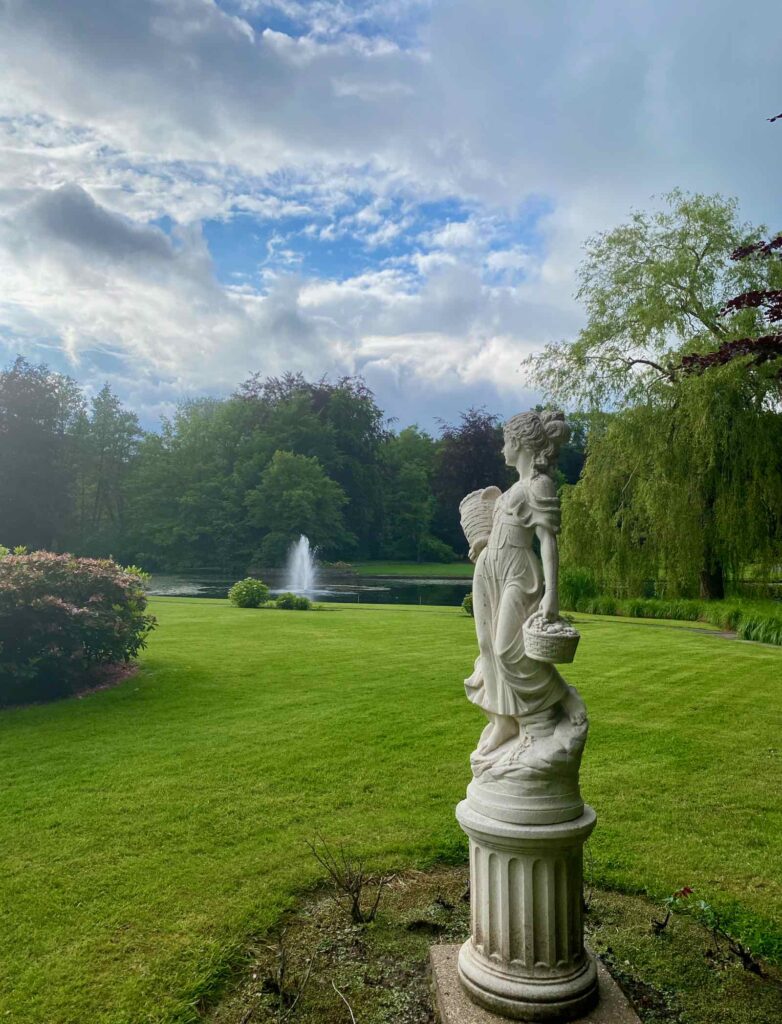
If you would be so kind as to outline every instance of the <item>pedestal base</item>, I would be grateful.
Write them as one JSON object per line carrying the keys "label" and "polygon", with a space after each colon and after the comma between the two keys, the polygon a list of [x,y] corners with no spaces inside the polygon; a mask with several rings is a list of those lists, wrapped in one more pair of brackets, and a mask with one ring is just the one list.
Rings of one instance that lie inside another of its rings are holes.
{"label": "pedestal base", "polygon": [[[460,949],[459,945],[435,945],[430,948],[430,959],[435,1007],[439,1024],[502,1024],[502,1018],[479,1006],[468,997],[457,975],[457,962]],[[597,960],[599,999],[596,1007],[578,1020],[578,1024],[640,1024],[639,1018],[622,991],[603,965]]]}
{"label": "pedestal base", "polygon": [[595,963],[584,949],[582,911],[582,850],[597,818],[590,806],[575,820],[546,825],[522,825],[494,820],[476,812],[465,800],[457,807],[457,819],[470,840],[470,863],[472,936],[460,951],[458,966],[460,980],[471,999],[488,1010],[506,1017],[530,1021],[567,1021],[585,1015],[597,1002],[598,988]]}

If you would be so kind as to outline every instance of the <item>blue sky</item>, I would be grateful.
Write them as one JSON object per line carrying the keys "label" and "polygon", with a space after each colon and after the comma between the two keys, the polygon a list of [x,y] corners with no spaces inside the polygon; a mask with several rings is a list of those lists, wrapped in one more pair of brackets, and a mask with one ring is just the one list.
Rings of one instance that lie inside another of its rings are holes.
{"label": "blue sky", "polygon": [[779,161],[780,134],[764,120],[782,105],[776,6],[765,0],[738,10],[727,0],[713,0],[707,11],[695,0],[536,3],[531,0],[352,0],[135,0],[3,0],[0,21],[0,358],[43,359],[97,391],[105,380],[153,426],[187,396],[228,393],[251,372],[362,373],[390,416],[429,427],[475,404],[508,416],[538,400],[525,383],[520,361],[549,341],[576,336],[584,315],[574,297],[582,242],[673,187],[738,196],[744,217],[779,227],[779,202],[767,170]]}

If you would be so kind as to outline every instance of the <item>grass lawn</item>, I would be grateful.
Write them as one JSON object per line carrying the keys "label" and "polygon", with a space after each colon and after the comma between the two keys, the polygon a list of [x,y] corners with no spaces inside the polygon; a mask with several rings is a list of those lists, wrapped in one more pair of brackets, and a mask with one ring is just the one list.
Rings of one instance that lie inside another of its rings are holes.
{"label": "grass lawn", "polygon": [[472,579],[474,566],[467,562],[441,563],[425,563],[368,561],[370,562],[353,563],[352,568],[360,575],[371,575],[432,578],[450,578],[454,577],[468,579]]}
{"label": "grass lawn", "polygon": [[[0,714],[0,1022],[12,1024],[135,1024],[197,1021],[202,999],[214,994],[251,933],[264,931],[320,873],[304,841],[319,832],[366,855],[374,869],[463,859],[467,844],[452,815],[469,777],[468,755],[482,724],[460,686],[475,654],[473,622],[455,608],[353,605],[309,613],[235,609],[222,600],[158,599],[151,604],[160,621],[138,675],[112,691]],[[584,794],[599,814],[591,846],[595,878],[607,885],[661,896],[687,884],[716,906],[761,950],[782,954],[782,650],[717,638],[704,630],[577,616],[584,639],[569,676],[587,699],[593,724],[582,775]]]}

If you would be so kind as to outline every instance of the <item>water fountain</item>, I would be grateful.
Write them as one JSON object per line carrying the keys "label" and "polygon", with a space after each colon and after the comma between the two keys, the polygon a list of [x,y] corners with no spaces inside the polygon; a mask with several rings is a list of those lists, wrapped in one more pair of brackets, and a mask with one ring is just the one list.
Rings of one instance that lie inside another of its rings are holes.
{"label": "water fountain", "polygon": [[298,541],[291,547],[286,568],[285,590],[299,594],[305,594],[313,592],[316,586],[316,566],[314,556],[314,551],[311,547],[308,539],[305,535],[301,535]]}

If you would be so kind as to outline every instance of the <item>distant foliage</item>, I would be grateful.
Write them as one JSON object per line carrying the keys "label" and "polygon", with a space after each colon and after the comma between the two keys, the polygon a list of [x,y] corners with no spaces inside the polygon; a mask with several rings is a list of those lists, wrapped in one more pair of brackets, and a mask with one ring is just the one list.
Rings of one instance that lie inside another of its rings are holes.
{"label": "distant foliage", "polygon": [[290,593],[283,593],[276,598],[275,602],[276,608],[287,610],[310,610],[313,606],[312,602],[307,596]]}
{"label": "distant foliage", "polygon": [[356,571],[351,563],[339,560],[327,564],[329,569],[334,573],[343,574],[350,574],[355,575]]}
{"label": "distant foliage", "polygon": [[418,551],[420,562],[428,562],[451,563],[458,560],[456,553],[452,547],[439,539],[430,535],[422,539]]}
{"label": "distant foliage", "polygon": [[259,607],[267,602],[269,594],[269,587],[258,579],[248,577],[235,583],[229,590],[228,596],[231,603],[238,607],[245,608],[255,608]]}
{"label": "distant foliage", "polygon": [[584,600],[596,597],[599,591],[598,583],[593,573],[588,569],[575,566],[565,566],[560,569],[559,580],[559,596],[561,607],[576,610]]}
{"label": "distant foliage", "polygon": [[471,491],[491,485],[496,485],[504,489],[512,483],[513,477],[502,456],[503,434],[500,418],[481,409],[471,408],[460,416],[458,425],[441,424],[442,435],[435,455],[432,486],[436,504],[434,529],[438,537],[460,554],[466,553],[466,544],[460,523],[458,508],[460,500]]}
{"label": "distant foliage", "polygon": [[474,617],[473,602],[473,596],[471,592],[465,596],[462,603],[462,607],[466,614],[471,617]]}
{"label": "distant foliage", "polygon": [[143,575],[137,569],[124,569],[112,560],[81,559],[68,555],[39,551],[28,554],[7,554],[0,558],[0,706],[61,697],[89,685],[95,665],[128,662],[145,646],[148,633],[154,628],[155,618],[147,614]]}

